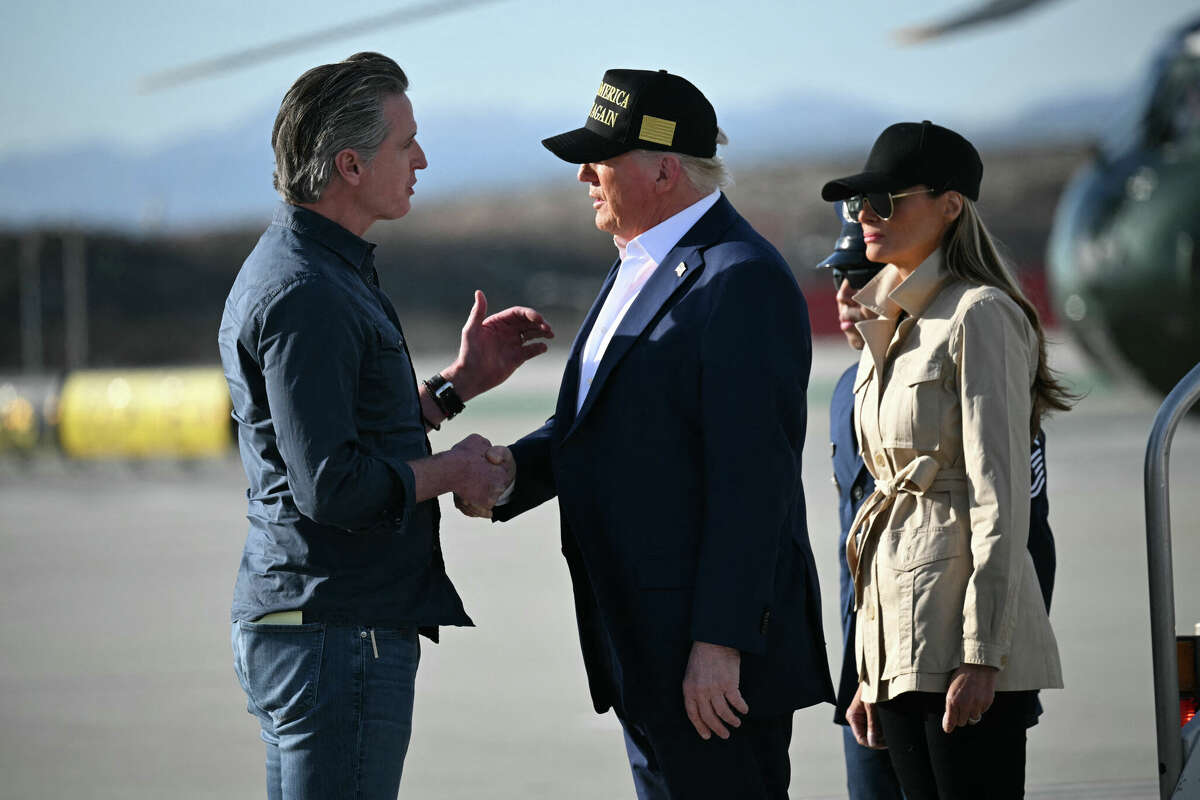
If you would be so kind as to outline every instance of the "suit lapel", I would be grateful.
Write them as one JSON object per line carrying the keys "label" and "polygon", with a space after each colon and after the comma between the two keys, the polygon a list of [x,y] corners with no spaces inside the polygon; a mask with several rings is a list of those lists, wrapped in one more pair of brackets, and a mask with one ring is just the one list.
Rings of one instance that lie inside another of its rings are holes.
{"label": "suit lapel", "polygon": [[560,388],[555,415],[557,430],[564,431],[574,424],[580,369],[580,362],[585,345],[601,309],[615,281],[620,265],[619,259],[614,262],[597,297],[585,318],[573,342]]}
{"label": "suit lapel", "polygon": [[[664,306],[686,286],[690,286],[703,268],[703,250],[727,230],[737,214],[723,194],[718,201],[681,239],[662,261],[642,289],[617,328],[604,353],[585,400],[566,435],[570,436],[589,412],[613,371],[642,335]],[[602,298],[597,301],[590,316],[593,323],[599,307],[604,302]],[[578,376],[578,352],[572,357],[576,364],[575,375]],[[582,330],[579,337],[586,341],[586,336]]]}

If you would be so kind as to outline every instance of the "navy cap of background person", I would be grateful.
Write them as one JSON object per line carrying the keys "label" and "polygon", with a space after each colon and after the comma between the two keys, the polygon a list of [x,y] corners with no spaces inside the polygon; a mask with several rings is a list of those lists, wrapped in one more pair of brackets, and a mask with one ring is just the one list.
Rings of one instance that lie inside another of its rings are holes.
{"label": "navy cap of background person", "polygon": [[701,92],[687,80],[664,70],[654,71],[622,69],[612,69],[605,72],[584,126],[543,140],[543,145],[562,160],[576,164],[601,162],[635,149],[668,151],[710,159],[716,152],[718,131],[715,110]]}
{"label": "navy cap of background person", "polygon": [[873,270],[873,274],[878,272],[885,265],[869,261],[866,256],[866,249],[861,222],[847,218],[843,203],[839,201],[835,205],[835,214],[842,227],[835,244],[834,251],[814,267],[818,269],[835,269],[842,272],[852,269]]}
{"label": "navy cap of background person", "polygon": [[955,190],[974,201],[978,200],[983,170],[982,161],[974,146],[958,133],[926,120],[920,123],[906,122],[891,125],[881,133],[872,147],[862,172],[827,182],[822,189],[822,199],[832,202],[870,193],[895,192],[914,185],[924,185],[936,191]]}

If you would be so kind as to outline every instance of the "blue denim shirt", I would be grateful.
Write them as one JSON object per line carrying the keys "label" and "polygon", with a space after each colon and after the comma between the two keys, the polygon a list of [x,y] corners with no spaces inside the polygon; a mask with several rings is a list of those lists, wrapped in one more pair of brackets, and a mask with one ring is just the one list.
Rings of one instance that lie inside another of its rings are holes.
{"label": "blue denim shirt", "polygon": [[240,270],[226,302],[218,339],[247,479],[249,531],[234,591],[232,618],[251,620],[276,611],[303,609],[308,620],[386,627],[416,625],[435,639],[437,625],[472,625],[445,571],[438,534],[440,515],[437,500],[414,503],[414,477],[407,463],[431,453],[421,417],[418,387],[395,308],[379,288],[371,244],[315,212],[283,204]]}

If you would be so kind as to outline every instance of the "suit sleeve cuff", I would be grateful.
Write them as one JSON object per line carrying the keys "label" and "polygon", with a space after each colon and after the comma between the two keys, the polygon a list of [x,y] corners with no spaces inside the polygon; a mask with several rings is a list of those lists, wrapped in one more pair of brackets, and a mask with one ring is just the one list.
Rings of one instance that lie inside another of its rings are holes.
{"label": "suit sleeve cuff", "polygon": [[760,618],[743,622],[741,626],[705,625],[695,621],[692,626],[691,635],[692,640],[735,648],[741,652],[761,655],[765,653],[767,648],[767,625],[769,621],[769,612],[765,612],[767,623]]}

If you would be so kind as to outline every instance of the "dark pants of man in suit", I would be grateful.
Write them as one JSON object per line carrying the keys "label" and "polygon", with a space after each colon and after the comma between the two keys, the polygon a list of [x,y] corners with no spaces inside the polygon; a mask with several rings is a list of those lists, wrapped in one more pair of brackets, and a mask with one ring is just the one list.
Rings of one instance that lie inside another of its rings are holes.
{"label": "dark pants of man in suit", "polygon": [[[613,709],[623,728],[626,747],[638,800],[730,800],[788,800],[790,765],[788,753],[792,732],[792,714],[758,717],[743,717],[741,727],[731,730],[730,739],[723,740],[714,735],[707,741],[699,736],[680,705],[676,712],[664,712],[634,721],[619,706]],[[612,671],[615,658],[612,642],[601,625],[608,650],[608,669]]]}
{"label": "dark pants of man in suit", "polygon": [[792,731],[792,714],[761,718],[746,718],[726,741],[714,736],[706,741],[701,738],[683,713],[676,718],[644,723],[636,723],[621,719],[638,800],[701,800],[705,798],[737,798],[741,800],[787,800],[790,769],[788,754]]}

